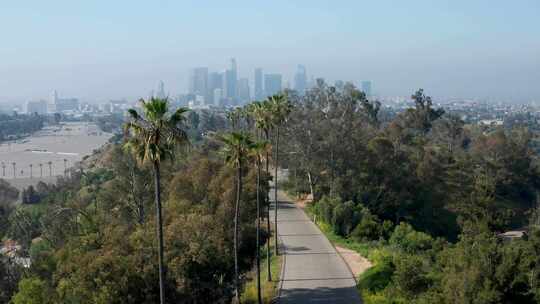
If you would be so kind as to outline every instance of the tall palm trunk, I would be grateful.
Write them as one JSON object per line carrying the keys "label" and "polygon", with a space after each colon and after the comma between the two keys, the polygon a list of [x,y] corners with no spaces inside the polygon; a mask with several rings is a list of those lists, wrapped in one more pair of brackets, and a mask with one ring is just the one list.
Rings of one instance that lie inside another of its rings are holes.
{"label": "tall palm trunk", "polygon": [[275,200],[274,213],[274,218],[275,248],[276,255],[279,255],[278,244],[278,229],[277,225],[278,203],[278,197],[277,193],[278,189],[278,166],[279,144],[279,126],[276,126],[276,146],[275,161],[274,188],[274,196]]}
{"label": "tall palm trunk", "polygon": [[256,251],[256,256],[257,288],[257,296],[258,304],[262,304],[261,290],[260,267],[260,188],[261,162],[259,158],[257,161],[257,184],[256,189],[257,193],[256,197],[257,201],[256,207],[257,211],[256,236],[256,244],[257,242]]}
{"label": "tall palm trunk", "polygon": [[[270,245],[271,241],[270,238],[267,241],[267,253],[267,281],[272,281],[271,270],[271,262]],[[268,234],[270,237],[271,234],[270,213],[270,202],[269,193],[267,190],[266,195],[266,208],[267,208],[266,212],[267,228]],[[266,155],[266,171],[268,177],[270,175],[269,166],[269,153],[267,150]],[[269,134],[267,130],[265,130],[265,135],[267,142],[269,139]]]}
{"label": "tall palm trunk", "polygon": [[159,277],[160,293],[160,303],[163,304],[165,303],[165,294],[164,285],[165,281],[164,264],[164,257],[163,234],[162,209],[161,202],[161,198],[160,191],[161,193],[160,176],[160,166],[158,161],[154,161],[153,166],[154,166],[155,186],[155,200],[156,208],[157,224],[158,248]]}
{"label": "tall palm trunk", "polygon": [[240,303],[239,286],[239,271],[238,260],[239,238],[239,215],[240,201],[242,190],[242,168],[240,164],[237,169],[237,191],[235,208],[234,227],[234,252],[235,274],[235,293],[236,303]]}

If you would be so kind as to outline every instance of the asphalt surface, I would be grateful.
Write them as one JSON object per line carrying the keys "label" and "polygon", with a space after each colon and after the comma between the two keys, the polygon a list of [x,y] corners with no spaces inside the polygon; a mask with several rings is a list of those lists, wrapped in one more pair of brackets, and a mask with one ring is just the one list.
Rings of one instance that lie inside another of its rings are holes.
{"label": "asphalt surface", "polygon": [[[350,270],[331,244],[314,223],[312,223],[306,214],[291,201],[287,197],[283,192],[278,191],[279,208],[278,213],[278,233],[283,244],[281,252],[285,258],[284,270],[281,275],[281,289],[279,303],[331,303],[335,304],[346,303],[361,303],[360,297],[356,289],[356,285]],[[273,201],[274,195],[272,191],[271,197]]]}

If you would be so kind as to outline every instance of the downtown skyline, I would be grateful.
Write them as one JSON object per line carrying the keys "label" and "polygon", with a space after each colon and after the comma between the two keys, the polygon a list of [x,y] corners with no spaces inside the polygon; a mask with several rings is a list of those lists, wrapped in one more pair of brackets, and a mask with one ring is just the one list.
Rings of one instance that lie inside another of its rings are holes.
{"label": "downtown skyline", "polygon": [[[5,2],[0,11],[0,34],[2,41],[0,52],[0,101],[22,101],[48,96],[53,88],[88,101],[125,98],[132,99],[144,96],[162,79],[173,95],[187,91],[189,68],[206,65],[210,70],[220,70],[231,57],[237,58],[239,77],[251,76],[255,68],[263,67],[265,71],[279,73],[292,83],[297,64],[304,64],[312,75],[323,77],[332,83],[338,80],[350,80],[357,84],[366,79],[372,80],[380,96],[408,96],[417,88],[424,88],[434,97],[486,98],[527,102],[540,99],[540,46],[539,1],[528,0],[516,2],[455,0],[450,2],[418,0],[404,2],[386,1],[369,2],[345,1],[338,5],[325,1],[290,1],[278,0],[267,3],[241,1],[233,3],[203,3],[199,1],[162,1],[155,3],[116,1],[112,3],[99,0],[86,2],[58,1]],[[143,22],[153,18],[160,21]]]}

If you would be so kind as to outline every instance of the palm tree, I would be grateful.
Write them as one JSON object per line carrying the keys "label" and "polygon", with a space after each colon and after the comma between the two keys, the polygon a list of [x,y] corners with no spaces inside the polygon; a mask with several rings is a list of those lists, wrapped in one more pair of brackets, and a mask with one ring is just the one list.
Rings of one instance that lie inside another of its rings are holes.
{"label": "palm tree", "polygon": [[43,175],[43,164],[41,163],[39,164],[40,170],[40,176],[42,179]]}
{"label": "palm tree", "polygon": [[14,178],[16,178],[16,162],[12,162],[13,170]]}
{"label": "palm tree", "polygon": [[48,161],[47,163],[49,167],[49,171],[51,178],[52,176],[52,161]]}
{"label": "palm tree", "polygon": [[278,242],[277,237],[278,233],[277,226],[278,198],[277,200],[278,184],[278,168],[279,164],[278,160],[279,156],[279,135],[280,127],[286,119],[289,114],[291,110],[291,106],[288,101],[286,96],[282,94],[277,94],[279,95],[274,95],[267,100],[270,105],[272,116],[272,124],[275,131],[275,148],[274,168],[275,172],[274,177],[274,195],[275,200],[274,215],[274,233],[276,234],[275,241],[275,246],[276,254],[279,254],[278,247]]}
{"label": "palm tree", "polygon": [[242,171],[249,153],[249,150],[253,143],[247,134],[235,132],[231,132],[222,136],[220,138],[224,145],[222,152],[224,154],[226,163],[235,169],[236,169],[236,197],[234,221],[234,246],[235,282],[235,295],[236,301],[238,304],[240,300],[239,293],[239,277],[238,258],[239,238],[238,234],[239,228],[239,214],[242,191]]}
{"label": "palm tree", "polygon": [[185,122],[185,118],[184,114],[188,111],[186,108],[180,108],[170,115],[168,105],[168,99],[155,98],[153,97],[148,101],[141,100],[143,115],[139,115],[137,111],[133,109],[127,110],[131,119],[124,127],[128,140],[125,146],[129,151],[130,149],[141,163],[149,162],[153,165],[155,189],[155,198],[157,223],[158,251],[160,295],[160,303],[165,304],[165,292],[164,288],[165,280],[164,264],[163,231],[161,197],[160,165],[161,161],[174,157],[175,145],[189,144],[188,138],[183,126]]}
{"label": "palm tree", "polygon": [[3,172],[2,176],[5,177],[5,168],[6,166],[4,162],[1,163],[1,164]]}
{"label": "palm tree", "polygon": [[[253,102],[254,107],[253,111],[255,118],[255,123],[256,127],[264,133],[265,140],[269,143],[269,134],[272,127],[272,119],[270,110],[271,110],[268,102],[260,103],[262,102]],[[267,230],[269,234],[271,233],[270,216],[270,212],[269,193],[266,193],[266,204]],[[270,239],[267,243],[267,280],[270,281],[272,280],[270,266]],[[270,151],[266,149],[265,165],[266,163],[266,172],[268,176],[270,175],[269,166],[269,157]]]}
{"label": "palm tree", "polygon": [[30,169],[30,177],[32,180],[33,176],[33,164],[31,164],[29,165]]}
{"label": "palm tree", "polygon": [[257,289],[257,294],[258,304],[262,304],[261,290],[260,275],[260,219],[261,215],[260,210],[260,180],[262,163],[267,153],[270,148],[269,143],[265,141],[259,141],[252,144],[250,148],[250,154],[253,158],[255,160],[255,164],[257,168],[256,197],[257,220],[256,225],[256,263],[257,283],[256,281]]}

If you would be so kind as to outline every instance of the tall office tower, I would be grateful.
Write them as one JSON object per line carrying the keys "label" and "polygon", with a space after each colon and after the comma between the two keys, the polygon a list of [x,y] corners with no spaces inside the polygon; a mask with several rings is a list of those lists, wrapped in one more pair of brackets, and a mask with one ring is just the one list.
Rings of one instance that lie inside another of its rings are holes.
{"label": "tall office tower", "polygon": [[165,91],[164,86],[164,82],[162,81],[160,81],[158,85],[158,89],[156,95],[157,98],[161,98],[162,99],[167,97]]}
{"label": "tall office tower", "polygon": [[209,74],[208,81],[208,91],[209,101],[214,101],[214,94],[216,89],[223,89],[223,73],[213,72]]}
{"label": "tall office tower", "polygon": [[261,100],[264,98],[263,79],[263,72],[262,68],[257,68],[255,69],[254,82],[254,96],[256,100]]}
{"label": "tall office tower", "polygon": [[199,67],[191,70],[189,81],[189,93],[193,94],[197,96],[202,96],[206,103],[208,92],[208,67]]}
{"label": "tall office tower", "polygon": [[230,100],[231,104],[235,102],[237,98],[238,89],[237,84],[237,66],[236,61],[233,57],[231,60],[231,65],[230,69],[226,70],[224,79],[225,83],[224,88],[224,94],[226,98]]}
{"label": "tall office tower", "polygon": [[366,95],[368,97],[372,96],[372,85],[371,81],[362,81],[361,85],[362,89],[362,90]]}
{"label": "tall office tower", "polygon": [[240,78],[238,82],[238,97],[241,103],[246,103],[250,101],[250,94],[249,79],[247,78]]}
{"label": "tall office tower", "polygon": [[307,88],[307,75],[305,66],[301,65],[298,65],[296,75],[295,73],[294,82],[294,88],[297,92],[299,94],[303,96]]}
{"label": "tall office tower", "polygon": [[213,105],[216,107],[220,107],[222,104],[223,94],[223,90],[220,88],[216,88],[213,93]]}
{"label": "tall office tower", "polygon": [[271,96],[280,92],[281,92],[282,88],[282,75],[280,74],[267,74],[265,75],[264,76],[264,81],[265,95],[267,96]]}
{"label": "tall office tower", "polygon": [[56,111],[56,106],[58,99],[58,94],[56,90],[54,90],[48,103],[47,108],[48,113],[55,113]]}

